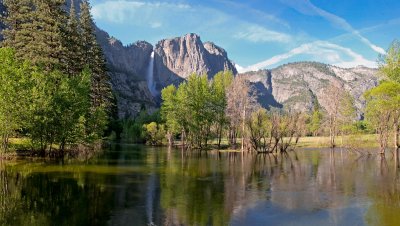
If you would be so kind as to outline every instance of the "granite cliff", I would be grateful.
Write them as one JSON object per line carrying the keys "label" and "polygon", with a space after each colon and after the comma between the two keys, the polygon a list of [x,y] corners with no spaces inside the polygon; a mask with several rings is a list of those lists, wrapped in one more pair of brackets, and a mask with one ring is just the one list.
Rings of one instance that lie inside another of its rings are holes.
{"label": "granite cliff", "polygon": [[117,99],[120,118],[135,116],[143,106],[150,110],[154,109],[158,106],[160,99],[159,95],[152,95],[148,86],[147,77],[151,53],[154,51],[154,62],[153,75],[156,93],[160,94],[161,89],[171,84],[177,85],[185,79],[192,73],[207,74],[210,78],[220,71],[226,70],[230,70],[237,74],[236,69],[228,58],[226,52],[221,48],[212,43],[202,43],[199,36],[195,34],[188,34],[182,37],[162,40],[156,44],[154,50],[152,44],[142,41],[130,45],[125,46],[118,40],[110,36],[105,32],[97,28],[97,39],[104,52],[109,70],[112,86]]}
{"label": "granite cliff", "polygon": [[225,50],[210,42],[203,43],[197,34],[187,34],[187,35],[170,39],[165,39],[158,42],[155,46],[155,78],[158,90],[170,84],[178,84],[185,79],[192,73],[205,74],[210,78],[220,71],[231,70],[234,74],[238,74],[233,64],[229,59]]}
{"label": "granite cliff", "polygon": [[308,111],[312,110],[314,103],[318,102],[324,109],[330,99],[325,92],[330,83],[342,87],[354,97],[359,116],[365,104],[365,101],[362,95],[367,90],[374,87],[378,84],[377,70],[361,66],[347,69],[315,62],[300,62],[287,64],[271,70],[262,70],[255,72],[250,72],[239,75],[246,76],[253,85],[257,91],[259,102],[265,107],[287,107],[302,111]]}

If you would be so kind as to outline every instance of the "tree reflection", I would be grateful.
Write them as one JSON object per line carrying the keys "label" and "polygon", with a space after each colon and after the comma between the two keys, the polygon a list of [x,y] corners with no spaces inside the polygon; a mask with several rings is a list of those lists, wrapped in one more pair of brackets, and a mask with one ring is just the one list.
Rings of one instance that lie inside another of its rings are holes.
{"label": "tree reflection", "polygon": [[[83,164],[66,162],[64,166],[57,163],[48,163],[0,164],[0,225],[124,225],[128,224],[143,225],[231,225],[242,224],[249,225],[267,222],[272,224],[321,225],[346,225],[350,224],[397,225],[399,221],[397,214],[400,209],[399,156],[394,152],[393,156],[369,155],[359,155],[341,150],[306,150],[280,155],[228,152],[189,152],[178,150],[151,149],[137,150],[132,147],[125,147]],[[308,216],[301,219],[287,216]]]}

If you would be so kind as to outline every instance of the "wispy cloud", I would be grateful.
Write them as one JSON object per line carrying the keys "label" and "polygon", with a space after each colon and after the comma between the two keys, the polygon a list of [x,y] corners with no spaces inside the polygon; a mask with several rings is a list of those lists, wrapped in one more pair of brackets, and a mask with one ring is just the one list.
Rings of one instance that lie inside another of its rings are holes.
{"label": "wispy cloud", "polygon": [[[308,55],[309,59],[327,63],[335,65],[341,67],[354,67],[359,65],[363,65],[369,67],[377,67],[376,62],[365,59],[363,56],[355,52],[348,48],[335,44],[325,41],[317,41],[309,43],[303,44],[298,47],[293,49],[288,52],[283,54],[277,55],[264,61],[258,63],[245,68],[238,66],[240,72],[255,71],[273,66],[293,57],[301,55]],[[347,57],[350,60],[346,60]]]}
{"label": "wispy cloud", "polygon": [[[244,40],[255,43],[274,42],[283,43],[287,43],[292,40],[292,36],[288,34],[270,29],[267,27],[241,19],[217,9],[201,5],[192,5],[179,3],[163,2],[154,2],[119,0],[107,0],[93,5],[92,12],[96,21],[103,21],[128,27],[132,25],[140,27],[147,27],[155,29],[162,27],[165,36],[174,35],[182,35],[190,32],[211,34],[209,33],[221,34],[221,27],[231,27],[222,33],[227,37],[238,40]],[[280,21],[271,16],[270,20],[273,20],[276,24]]]}
{"label": "wispy cloud", "polygon": [[151,22],[150,25],[152,28],[158,28],[162,26],[162,23],[160,22]]}
{"label": "wispy cloud", "polygon": [[189,4],[176,4],[165,2],[150,2],[134,1],[119,0],[115,1],[107,1],[100,3],[94,5],[92,9],[92,14],[95,19],[104,20],[115,23],[123,23],[137,17],[138,14],[145,17],[141,19],[150,19],[151,22],[150,11],[169,10],[170,12],[175,11],[183,10],[187,10],[191,8]]}
{"label": "wispy cloud", "polygon": [[371,49],[380,54],[384,54],[386,53],[384,49],[374,44],[369,40],[363,36],[362,36],[360,32],[352,27],[346,20],[332,13],[326,11],[314,5],[308,0],[295,0],[297,1],[289,0],[281,0],[286,4],[303,14],[308,15],[317,15],[323,17],[334,25],[352,34],[361,40],[365,44],[371,48]]}
{"label": "wispy cloud", "polygon": [[257,43],[258,42],[281,42],[286,43],[291,41],[292,39],[290,35],[271,30],[269,30],[263,27],[256,25],[255,25],[247,27],[245,31],[240,31],[234,35],[234,38],[239,39],[245,40]]}
{"label": "wispy cloud", "polygon": [[247,11],[249,15],[253,15],[261,20],[267,21],[276,25],[285,27],[286,28],[290,28],[290,27],[289,23],[273,14],[264,12],[262,11],[249,6],[249,5],[242,2],[241,3],[230,1],[232,0],[218,0],[218,2],[222,2],[225,6],[234,8],[235,10],[246,11]]}

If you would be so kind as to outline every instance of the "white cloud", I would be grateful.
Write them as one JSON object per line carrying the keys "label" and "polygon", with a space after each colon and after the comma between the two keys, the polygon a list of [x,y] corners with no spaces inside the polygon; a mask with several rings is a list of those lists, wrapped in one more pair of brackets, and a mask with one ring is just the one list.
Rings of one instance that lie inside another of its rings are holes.
{"label": "white cloud", "polygon": [[[113,23],[126,26],[146,27],[155,29],[162,27],[164,38],[170,36],[181,35],[187,33],[197,33],[201,35],[208,34],[216,34],[221,35],[222,32],[226,37],[257,43],[273,42],[284,43],[288,43],[292,41],[293,37],[289,34],[272,30],[267,27],[238,18],[217,9],[199,5],[192,5],[177,3],[173,3],[162,0],[158,2],[150,2],[134,0],[106,0],[93,5],[92,12],[95,20],[109,23]],[[222,27],[230,27],[231,29],[221,32]],[[276,21],[272,17],[269,19],[275,23],[280,23]],[[158,41],[156,40],[147,40],[150,41]]]}
{"label": "white cloud", "polygon": [[314,5],[308,0],[295,0],[297,1],[289,0],[283,0],[285,3],[300,12],[307,15],[316,15],[320,16],[324,18],[336,26],[352,34],[357,37],[365,44],[371,48],[371,49],[380,54],[384,54],[386,53],[384,49],[372,43],[368,39],[361,35],[359,31],[355,29],[344,19],[336,15],[326,11]]}
{"label": "white cloud", "polygon": [[162,23],[160,22],[151,22],[150,24],[151,28],[158,28],[162,26]]}
{"label": "white cloud", "polygon": [[93,17],[97,20],[106,20],[110,22],[117,23],[123,23],[134,18],[139,14],[147,14],[144,19],[150,19],[150,11],[163,9],[164,10],[187,10],[191,8],[190,5],[184,4],[177,4],[162,2],[146,2],[134,1],[119,0],[115,1],[107,1],[93,5],[92,11]]}
{"label": "white cloud", "polygon": [[251,25],[246,28],[246,30],[238,32],[238,33],[234,35],[235,38],[249,41],[258,43],[259,42],[281,42],[286,43],[291,41],[291,36],[287,34],[278,32],[276,31],[269,30],[263,27],[256,25]]}
{"label": "white cloud", "polygon": [[[341,67],[354,67],[359,65],[363,65],[369,67],[377,67],[376,62],[365,59],[362,55],[356,53],[350,49],[342,46],[325,41],[315,41],[315,42],[303,44],[298,47],[293,49],[286,53],[278,55],[266,60],[256,64],[250,66],[245,68],[239,67],[241,72],[251,71],[255,71],[266,68],[279,63],[290,58],[300,55],[307,55],[313,60],[327,63],[335,65]],[[345,58],[350,58],[350,60],[346,60]]]}
{"label": "white cloud", "polygon": [[228,7],[233,7],[236,9],[234,10],[247,11],[249,14],[253,15],[266,22],[270,22],[277,25],[282,26],[286,28],[290,28],[290,26],[287,22],[276,16],[270,13],[267,13],[249,6],[246,1],[240,2],[236,2],[229,0],[218,0],[227,6]]}

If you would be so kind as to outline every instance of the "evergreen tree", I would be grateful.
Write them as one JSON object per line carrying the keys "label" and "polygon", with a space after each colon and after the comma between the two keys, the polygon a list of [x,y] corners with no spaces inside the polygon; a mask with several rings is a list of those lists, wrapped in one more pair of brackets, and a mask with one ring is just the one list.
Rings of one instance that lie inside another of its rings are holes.
{"label": "evergreen tree", "polygon": [[100,46],[97,41],[93,24],[93,20],[90,11],[90,5],[88,0],[83,0],[81,7],[80,23],[81,35],[81,42],[83,43],[82,50],[82,57],[84,65],[90,69],[92,73],[91,82],[91,98],[93,107],[109,107],[111,101],[110,100],[112,96],[111,91],[106,65],[105,59]]}
{"label": "evergreen tree", "polygon": [[80,74],[84,68],[83,58],[82,53],[82,45],[79,28],[79,23],[75,9],[75,5],[73,0],[71,0],[71,5],[68,17],[68,20],[65,31],[64,45],[66,48],[66,52],[64,60],[65,67],[65,71],[68,75],[72,76]]}
{"label": "evergreen tree", "polygon": [[61,0],[54,0],[50,1],[42,0],[27,0],[17,1],[7,0],[6,5],[7,9],[12,10],[8,13],[8,17],[5,22],[9,28],[5,33],[6,40],[5,45],[14,48],[16,52],[16,57],[23,60],[30,60],[33,64],[43,66],[48,72],[56,68],[60,68],[62,57],[65,51],[63,44],[63,25],[65,24],[66,14],[61,7],[64,2]]}
{"label": "evergreen tree", "polygon": [[95,37],[91,15],[88,1],[83,1],[80,21],[78,21],[73,2],[70,11],[70,17],[63,9],[65,0],[4,0],[9,13],[3,20],[8,28],[4,33],[5,37],[4,45],[13,49],[16,61],[21,62],[27,61],[34,66],[30,72],[23,74],[32,86],[30,89],[26,88],[28,94],[23,97],[30,101],[25,115],[30,118],[25,123],[17,124],[3,133],[7,139],[12,129],[23,126],[28,133],[35,147],[44,152],[52,148],[52,144],[58,144],[62,151],[67,144],[87,142],[91,143],[101,138],[107,122],[107,110],[111,93],[107,75],[104,57]]}
{"label": "evergreen tree", "polygon": [[33,13],[34,6],[32,0],[4,0],[3,3],[7,9],[4,16],[1,21],[6,25],[6,29],[3,30],[4,40],[1,46],[13,48],[15,51],[15,57],[21,58],[26,50],[26,44],[33,41],[33,37],[29,34],[33,29],[31,22],[33,17]]}

